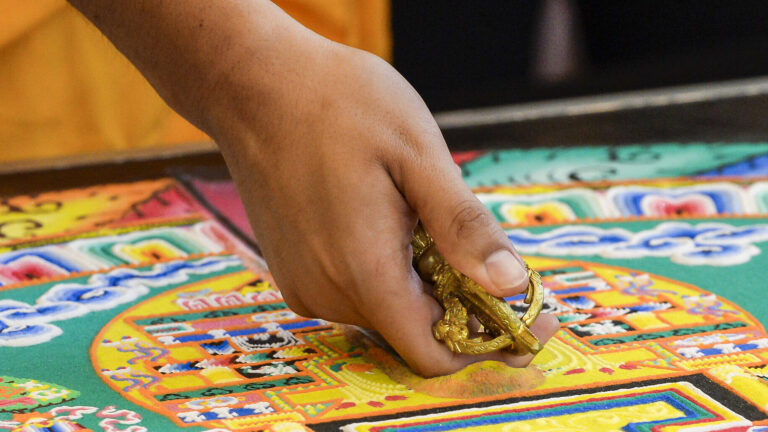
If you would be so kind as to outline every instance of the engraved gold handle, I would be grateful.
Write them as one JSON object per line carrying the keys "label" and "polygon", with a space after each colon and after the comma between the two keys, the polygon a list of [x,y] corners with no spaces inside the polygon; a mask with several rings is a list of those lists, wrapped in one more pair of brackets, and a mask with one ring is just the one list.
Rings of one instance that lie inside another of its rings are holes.
{"label": "engraved gold handle", "polygon": [[[517,354],[538,353],[543,347],[530,328],[542,309],[544,299],[540,276],[537,272],[526,266],[530,280],[524,301],[529,307],[522,317],[518,317],[504,299],[490,295],[476,282],[451,267],[437,250],[431,237],[419,223],[414,231],[412,242],[414,267],[422,279],[433,284],[433,295],[445,310],[445,316],[433,325],[433,334],[437,340],[443,341],[453,352],[471,354],[482,354],[503,349]],[[484,334],[470,339],[468,324],[470,315],[474,315],[483,326]]]}

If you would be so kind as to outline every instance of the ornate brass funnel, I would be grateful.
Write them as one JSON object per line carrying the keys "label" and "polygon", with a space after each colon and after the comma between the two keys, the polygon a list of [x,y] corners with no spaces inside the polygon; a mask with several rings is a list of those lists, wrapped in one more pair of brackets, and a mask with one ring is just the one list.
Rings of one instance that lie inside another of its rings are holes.
{"label": "ornate brass funnel", "polygon": [[[414,231],[414,235],[411,243],[413,248],[413,265],[422,279],[433,284],[433,295],[446,311],[444,317],[433,325],[433,334],[437,340],[443,341],[453,352],[471,354],[482,354],[499,350],[506,350],[516,354],[537,353],[542,349],[542,345],[530,329],[541,310],[543,303],[543,290],[539,274],[526,266],[530,280],[524,301],[529,307],[522,317],[518,316],[505,300],[491,295],[473,280],[451,267],[437,250],[432,238],[419,223]],[[468,326],[470,315],[474,315],[482,325],[484,334],[471,338]]]}

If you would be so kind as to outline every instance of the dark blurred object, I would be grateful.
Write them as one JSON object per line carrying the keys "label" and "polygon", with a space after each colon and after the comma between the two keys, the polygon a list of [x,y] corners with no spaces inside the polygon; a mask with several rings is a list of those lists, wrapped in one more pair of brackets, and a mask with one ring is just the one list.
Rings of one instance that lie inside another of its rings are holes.
{"label": "dark blurred object", "polygon": [[485,0],[480,2],[461,0],[392,0],[392,14],[395,67],[409,80],[425,99],[432,110],[439,110],[469,106],[479,106],[505,102],[507,98],[497,99],[490,97],[495,91],[526,80],[530,61],[530,48],[535,25],[537,3],[533,1]]}
{"label": "dark blurred object", "polygon": [[451,150],[470,150],[494,148],[549,147],[563,145],[630,144],[669,142],[764,142],[768,136],[768,123],[765,119],[768,108],[768,77],[719,82],[574,98],[563,100],[543,101],[496,107],[470,109],[439,113],[435,117]]}
{"label": "dark blurred object", "polygon": [[740,78],[768,74],[768,1],[746,0],[734,2],[708,0],[642,1],[618,0],[568,0],[582,58],[580,72],[558,83],[544,82],[532,72],[542,35],[537,34],[545,1],[481,1],[393,0],[394,61],[396,66],[423,96],[433,111],[514,103],[519,102]]}

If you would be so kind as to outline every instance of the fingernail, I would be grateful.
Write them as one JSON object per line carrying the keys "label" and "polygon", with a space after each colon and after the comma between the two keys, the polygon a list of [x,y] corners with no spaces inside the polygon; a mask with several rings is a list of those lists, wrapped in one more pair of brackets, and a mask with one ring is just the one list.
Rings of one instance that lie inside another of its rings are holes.
{"label": "fingernail", "polygon": [[498,290],[518,290],[524,282],[527,277],[527,272],[518,259],[509,250],[500,250],[495,252],[486,259],[485,263],[487,274]]}

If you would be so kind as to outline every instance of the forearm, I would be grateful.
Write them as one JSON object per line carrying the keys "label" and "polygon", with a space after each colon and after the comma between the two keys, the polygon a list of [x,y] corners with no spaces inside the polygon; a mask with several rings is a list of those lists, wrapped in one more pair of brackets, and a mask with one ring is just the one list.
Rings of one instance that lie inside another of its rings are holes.
{"label": "forearm", "polygon": [[229,126],[237,112],[236,103],[242,92],[247,92],[250,101],[257,100],[268,106],[270,98],[277,97],[279,81],[276,76],[284,77],[299,68],[294,57],[309,51],[307,45],[319,43],[320,38],[294,21],[268,0],[236,0],[224,1],[194,0],[132,0],[118,1],[96,0],[68,0],[102,31],[123,54],[137,67],[168,104],[193,123],[212,135]]}

